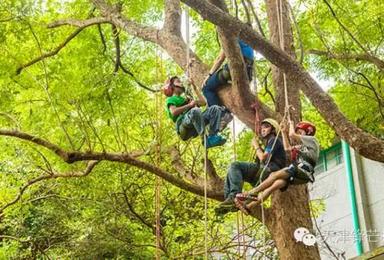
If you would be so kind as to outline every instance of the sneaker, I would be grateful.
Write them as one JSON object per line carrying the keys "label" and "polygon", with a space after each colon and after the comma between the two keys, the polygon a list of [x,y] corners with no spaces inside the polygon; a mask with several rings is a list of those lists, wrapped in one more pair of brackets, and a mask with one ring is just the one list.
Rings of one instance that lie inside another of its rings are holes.
{"label": "sneaker", "polygon": [[221,131],[233,120],[233,116],[230,112],[226,112],[222,117],[221,119],[219,131]]}
{"label": "sneaker", "polygon": [[233,198],[227,198],[227,199],[219,204],[215,209],[216,216],[217,215],[224,215],[230,212],[236,212],[238,209],[235,204],[235,202]]}
{"label": "sneaker", "polygon": [[208,149],[216,146],[220,146],[224,144],[226,141],[227,140],[219,135],[210,135],[212,136],[208,136],[206,140],[206,148]]}

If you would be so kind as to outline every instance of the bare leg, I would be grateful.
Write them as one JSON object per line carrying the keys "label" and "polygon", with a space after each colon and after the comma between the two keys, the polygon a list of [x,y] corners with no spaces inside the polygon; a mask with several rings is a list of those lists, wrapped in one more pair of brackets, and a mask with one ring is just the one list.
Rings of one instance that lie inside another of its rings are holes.
{"label": "bare leg", "polygon": [[283,179],[279,179],[275,181],[273,185],[266,189],[262,192],[259,194],[258,198],[260,201],[264,201],[276,190],[283,188],[287,184],[287,180]]}
{"label": "bare leg", "polygon": [[259,193],[257,202],[256,200],[246,205],[246,209],[248,209],[248,210],[257,205],[259,205],[264,201],[276,190],[283,188],[287,184],[287,180],[285,179],[276,179],[273,184],[269,187],[260,193]]}
{"label": "bare leg", "polygon": [[268,178],[261,183],[259,185],[248,192],[251,195],[255,195],[260,192],[264,190],[273,185],[276,180],[281,179],[287,179],[289,176],[285,169],[281,169],[281,170],[271,173]]}

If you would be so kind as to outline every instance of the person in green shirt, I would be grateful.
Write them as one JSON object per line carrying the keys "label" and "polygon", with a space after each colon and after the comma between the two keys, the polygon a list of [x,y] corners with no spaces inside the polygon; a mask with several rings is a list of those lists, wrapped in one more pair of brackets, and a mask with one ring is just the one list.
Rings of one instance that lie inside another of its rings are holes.
{"label": "person in green shirt", "polygon": [[209,124],[209,133],[206,140],[206,148],[209,148],[223,145],[227,140],[218,134],[220,127],[222,108],[216,105],[208,107],[205,111],[202,111],[200,107],[207,105],[205,100],[192,81],[190,81],[192,87],[198,98],[197,101],[183,96],[185,89],[182,84],[180,79],[176,76],[174,76],[167,80],[163,89],[164,93],[167,97],[166,102],[166,111],[168,116],[176,125],[176,131],[182,140],[187,140],[198,136],[203,135],[205,126]]}

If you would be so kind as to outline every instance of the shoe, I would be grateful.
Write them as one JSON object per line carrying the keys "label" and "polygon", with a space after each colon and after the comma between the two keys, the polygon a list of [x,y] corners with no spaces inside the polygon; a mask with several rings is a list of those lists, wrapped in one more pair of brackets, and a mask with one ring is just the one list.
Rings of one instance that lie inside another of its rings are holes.
{"label": "shoe", "polygon": [[225,113],[222,117],[220,123],[219,131],[220,131],[224,130],[229,123],[233,120],[233,115],[229,112],[225,112]]}
{"label": "shoe", "polygon": [[216,216],[217,215],[224,215],[230,212],[235,212],[239,209],[236,206],[235,202],[233,198],[227,198],[227,199],[219,204],[215,209]]}
{"label": "shoe", "polygon": [[219,135],[211,135],[207,137],[206,142],[206,148],[208,149],[216,146],[220,146],[224,144],[226,141],[227,140]]}

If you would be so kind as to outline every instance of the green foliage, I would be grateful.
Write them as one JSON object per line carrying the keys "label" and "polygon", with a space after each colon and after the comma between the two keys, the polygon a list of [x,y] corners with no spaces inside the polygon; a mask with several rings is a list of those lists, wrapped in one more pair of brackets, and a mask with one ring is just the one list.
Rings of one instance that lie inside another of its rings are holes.
{"label": "green foliage", "polygon": [[[338,19],[346,29],[341,26],[331,14],[329,7],[322,1],[317,1],[298,3],[295,9],[297,13],[301,32],[301,40],[306,50],[320,50],[332,53],[331,58],[323,55],[306,55],[305,66],[323,81],[330,85],[330,93],[343,113],[354,123],[363,129],[381,138],[384,136],[383,127],[384,123],[383,108],[384,95],[383,90],[383,73],[373,63],[350,58],[346,59],[340,57],[367,54],[382,60],[383,54],[382,48],[383,22],[380,11],[383,6],[383,1],[349,1],[339,0],[329,2]],[[332,142],[333,134],[327,136],[321,133],[322,145],[328,146]],[[324,122],[315,120],[324,130]],[[304,117],[308,116],[308,111],[304,108]],[[315,119],[313,114],[310,118]]]}
{"label": "green foliage", "polygon": [[[154,102],[160,95],[146,91],[138,85],[134,78],[122,72],[113,73],[116,53],[111,25],[105,24],[100,25],[105,45],[96,26],[87,27],[54,56],[38,62],[16,74],[17,68],[39,56],[55,49],[76,29],[70,25],[47,30],[47,24],[62,19],[70,18],[83,19],[100,14],[87,0],[53,1],[4,0],[0,5],[0,127],[7,129],[16,128],[45,139],[67,150],[120,152],[142,151],[155,144],[159,124],[162,147],[175,146],[180,153],[187,169],[192,169],[198,177],[203,177],[203,151],[200,138],[180,143],[174,132],[174,125]],[[155,253],[153,226],[155,222],[154,188],[155,180],[153,174],[117,163],[100,162],[89,176],[80,178],[58,178],[37,182],[26,189],[20,200],[5,210],[0,218],[0,233],[14,238],[0,238],[0,259],[29,259],[33,258],[72,259],[152,259]],[[373,134],[383,136],[384,124],[383,117],[377,113],[382,95],[382,76],[373,65],[353,60],[339,62],[320,56],[307,56],[303,65],[324,79],[335,83],[330,92],[341,109],[349,119]],[[202,257],[204,250],[204,199],[164,182],[161,191],[162,223],[165,248],[162,254],[164,258],[180,257],[187,258],[192,254]],[[12,201],[20,193],[20,188],[39,176],[47,176],[52,171],[59,173],[81,172],[86,168],[85,163],[66,164],[51,151],[14,138],[1,137],[0,142],[0,207]],[[159,47],[120,31],[121,62],[142,84],[156,90],[169,75],[181,74],[182,70]],[[359,48],[337,25],[327,9],[320,1],[306,1],[304,10],[300,2],[295,7],[305,49],[327,49],[319,35],[320,30],[335,53],[360,53]],[[381,1],[351,1],[338,0],[335,8],[345,24],[355,34],[359,41],[376,55],[382,55],[381,40],[382,21],[379,15]],[[209,200],[208,213],[209,246],[232,258],[236,256],[236,241],[231,241],[237,233],[235,213],[220,219],[216,218],[212,209],[218,204]],[[209,65],[218,54],[220,49],[213,25],[202,19],[191,10],[191,27],[194,52]],[[163,19],[163,1],[123,1],[122,13],[131,20],[159,28]],[[303,118],[316,123],[318,127],[318,137],[323,148],[330,146],[336,137],[315,109],[303,98]],[[209,155],[219,176],[224,177],[229,165],[234,158],[234,144],[230,141],[222,148],[215,148]],[[242,130],[236,141],[236,160],[253,161],[250,140],[254,135],[248,130]],[[259,243],[263,235],[260,223],[246,217],[244,225],[252,227],[245,232]],[[160,167],[179,176],[167,151],[163,147]],[[260,83],[270,68],[263,58],[257,57],[257,76]],[[261,100],[272,106],[272,101],[263,84],[260,93]],[[155,164],[157,155],[152,152],[141,157],[144,162]],[[267,28],[265,5],[258,10],[263,28]],[[271,257],[277,256],[272,243],[267,249]],[[232,137],[230,131],[226,130],[224,134],[229,141]],[[370,87],[350,84],[350,80]],[[240,10],[240,18],[244,20],[244,10]],[[117,6],[122,1],[108,1]],[[271,89],[269,75],[266,86]],[[315,206],[320,210],[324,208],[321,204]],[[362,74],[367,77],[373,88],[369,84]]]}

